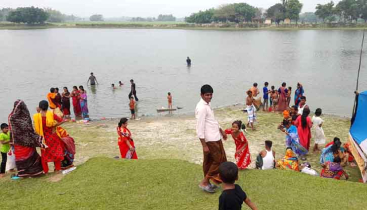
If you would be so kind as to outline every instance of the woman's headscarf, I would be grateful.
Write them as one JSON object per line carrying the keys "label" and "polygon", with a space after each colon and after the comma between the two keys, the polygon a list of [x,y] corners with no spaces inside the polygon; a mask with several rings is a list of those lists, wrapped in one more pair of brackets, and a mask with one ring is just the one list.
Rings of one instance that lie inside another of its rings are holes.
{"label": "woman's headscarf", "polygon": [[17,100],[14,104],[14,108],[8,118],[10,131],[12,136],[13,142],[18,145],[28,147],[41,147],[42,137],[35,133],[34,129],[32,125],[32,122],[29,111],[25,103],[21,100]]}

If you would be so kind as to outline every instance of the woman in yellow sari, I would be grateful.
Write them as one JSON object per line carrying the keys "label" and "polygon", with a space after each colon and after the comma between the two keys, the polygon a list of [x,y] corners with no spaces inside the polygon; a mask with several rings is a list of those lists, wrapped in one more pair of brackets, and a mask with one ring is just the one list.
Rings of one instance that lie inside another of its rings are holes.
{"label": "woman in yellow sari", "polygon": [[286,155],[282,159],[277,162],[276,167],[279,169],[286,170],[290,170],[299,171],[299,168],[298,159],[294,153],[292,149],[293,148],[288,147],[286,150]]}
{"label": "woman in yellow sari", "polygon": [[48,166],[48,162],[54,162],[55,166],[55,171],[61,171],[61,163],[64,159],[64,146],[62,142],[60,137],[56,131],[56,128],[63,123],[63,120],[51,111],[47,111],[49,106],[47,101],[41,101],[39,104],[40,112],[35,114],[33,117],[34,121],[34,125],[36,133],[44,138],[44,142],[47,147],[41,150],[41,155],[43,170],[47,174],[49,170]]}

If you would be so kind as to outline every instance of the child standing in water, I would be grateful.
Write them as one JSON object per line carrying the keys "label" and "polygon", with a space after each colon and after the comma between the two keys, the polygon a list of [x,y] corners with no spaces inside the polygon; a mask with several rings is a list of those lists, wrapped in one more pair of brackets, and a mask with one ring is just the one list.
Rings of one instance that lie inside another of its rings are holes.
{"label": "child standing in water", "polygon": [[313,149],[314,153],[316,151],[321,151],[318,146],[320,145],[318,144],[325,144],[325,137],[324,132],[322,126],[324,121],[321,118],[322,111],[319,107],[317,110],[316,108],[315,115],[312,119],[313,127],[315,131],[315,144]]}
{"label": "child standing in water", "polygon": [[130,96],[130,101],[129,105],[131,113],[131,119],[135,119],[136,118],[135,113],[135,101],[133,95],[131,98]]}
{"label": "child standing in water", "polygon": [[234,140],[235,141],[236,149],[235,158],[239,169],[246,169],[249,165],[251,162],[251,155],[249,151],[248,141],[247,140],[242,130],[242,126],[243,128],[244,126],[241,121],[234,121],[232,124],[232,128],[228,129],[225,130],[225,134],[230,134]]}
{"label": "child standing in water", "polygon": [[168,109],[172,109],[172,96],[170,92],[168,92],[167,101],[168,99]]}

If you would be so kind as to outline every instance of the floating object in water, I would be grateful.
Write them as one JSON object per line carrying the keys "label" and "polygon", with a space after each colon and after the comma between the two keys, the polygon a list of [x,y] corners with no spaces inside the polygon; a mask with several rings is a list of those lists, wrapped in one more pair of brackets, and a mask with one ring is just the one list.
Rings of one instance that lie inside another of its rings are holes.
{"label": "floating object in water", "polygon": [[177,107],[178,111],[180,109],[183,109],[183,107]]}
{"label": "floating object in water", "polygon": [[160,112],[164,112],[177,111],[177,109],[173,109],[163,108],[161,109],[157,109],[158,114]]}

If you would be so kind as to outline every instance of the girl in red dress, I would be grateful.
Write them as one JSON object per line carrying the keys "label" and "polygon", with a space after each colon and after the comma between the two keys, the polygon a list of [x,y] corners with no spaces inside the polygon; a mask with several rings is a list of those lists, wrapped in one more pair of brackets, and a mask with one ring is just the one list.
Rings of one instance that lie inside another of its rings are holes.
{"label": "girl in red dress", "polygon": [[232,128],[230,129],[225,130],[226,135],[227,134],[231,134],[235,142],[236,148],[235,158],[239,169],[246,169],[249,165],[251,162],[251,155],[249,151],[248,142],[241,128],[242,128],[242,122],[240,121],[236,121],[232,123]]}
{"label": "girl in red dress", "polygon": [[64,158],[64,148],[61,139],[56,132],[56,127],[63,123],[63,119],[59,117],[51,111],[48,111],[48,101],[42,101],[39,103],[40,113],[34,114],[34,124],[36,133],[43,137],[44,137],[45,144],[47,147],[41,150],[41,156],[44,173],[48,173],[49,168],[48,167],[48,162],[54,162],[55,167],[55,171],[61,171],[61,162]]}
{"label": "girl in red dress", "polygon": [[121,157],[121,158],[126,159],[138,159],[135,149],[135,147],[133,139],[131,137],[131,133],[129,129],[127,128],[128,122],[127,124],[128,119],[126,118],[122,118],[118,124],[117,131],[119,137],[118,138],[118,143],[120,151]]}

